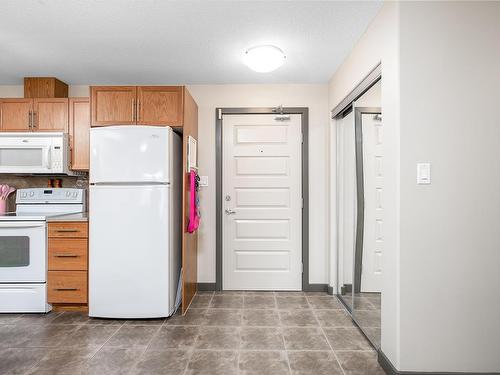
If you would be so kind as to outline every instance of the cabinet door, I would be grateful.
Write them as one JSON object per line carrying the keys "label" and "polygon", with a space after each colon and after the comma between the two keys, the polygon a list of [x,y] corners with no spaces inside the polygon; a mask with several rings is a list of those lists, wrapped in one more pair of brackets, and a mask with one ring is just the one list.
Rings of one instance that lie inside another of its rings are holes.
{"label": "cabinet door", "polygon": [[76,303],[83,304],[87,303],[87,271],[48,271],[47,276],[47,299],[49,303]]}
{"label": "cabinet door", "polygon": [[89,143],[90,121],[90,102],[89,98],[69,98],[69,129],[71,149],[71,169],[87,171],[89,170]]}
{"label": "cabinet door", "polygon": [[32,126],[34,131],[55,131],[68,132],[68,98],[38,98],[33,100],[33,122]]}
{"label": "cabinet door", "polygon": [[88,238],[88,222],[78,222],[74,221],[60,222],[56,221],[49,223],[48,229],[48,238],[62,238],[60,237],[68,238],[66,237],[75,238]]}
{"label": "cabinet door", "polygon": [[53,77],[24,77],[24,98],[68,98],[68,85],[61,81]]}
{"label": "cabinet door", "polygon": [[122,125],[131,125],[136,123],[136,86],[93,86],[91,89],[91,126]]}
{"label": "cabinet door", "polygon": [[143,125],[157,125],[182,126],[183,98],[182,92],[183,86],[140,86],[137,88],[138,110],[138,114],[137,123]]}
{"label": "cabinet door", "polygon": [[1,99],[0,102],[1,109],[0,122],[0,127],[2,131],[20,132],[21,131],[30,131],[31,127],[32,103],[33,105],[32,99]]}
{"label": "cabinet door", "polygon": [[27,98],[34,98],[38,97],[38,79],[35,77],[25,77],[24,80],[24,97]]}

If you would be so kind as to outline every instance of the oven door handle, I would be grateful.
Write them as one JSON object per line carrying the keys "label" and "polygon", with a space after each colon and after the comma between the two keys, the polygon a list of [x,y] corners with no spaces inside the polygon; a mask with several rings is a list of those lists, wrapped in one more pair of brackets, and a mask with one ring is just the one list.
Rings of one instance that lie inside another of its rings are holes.
{"label": "oven door handle", "polygon": [[0,229],[5,228],[30,228],[41,227],[45,227],[45,222],[29,224],[30,223],[20,222],[0,222]]}

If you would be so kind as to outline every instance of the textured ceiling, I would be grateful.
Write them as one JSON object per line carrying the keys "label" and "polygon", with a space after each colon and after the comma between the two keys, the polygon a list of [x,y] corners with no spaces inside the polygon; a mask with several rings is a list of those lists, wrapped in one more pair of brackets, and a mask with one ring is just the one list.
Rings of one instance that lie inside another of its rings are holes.
{"label": "textured ceiling", "polygon": [[[323,83],[328,80],[363,33],[381,6],[381,1],[358,2],[354,1],[181,1],[137,0],[0,0],[0,84],[21,84],[23,76],[55,76],[71,84],[124,84],[128,83],[147,84],[170,83],[210,84],[235,83]],[[287,62],[277,71],[265,74],[252,72],[241,62],[241,55],[248,47],[266,43],[275,44],[286,52]]]}

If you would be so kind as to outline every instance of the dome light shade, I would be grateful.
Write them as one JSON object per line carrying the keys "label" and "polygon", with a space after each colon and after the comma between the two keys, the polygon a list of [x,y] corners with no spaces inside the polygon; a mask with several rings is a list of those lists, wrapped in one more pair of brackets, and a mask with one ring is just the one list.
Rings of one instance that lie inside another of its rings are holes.
{"label": "dome light shade", "polygon": [[271,45],[262,45],[253,47],[247,50],[244,55],[244,63],[251,69],[257,72],[264,73],[273,71],[280,67],[285,61],[286,57],[283,51],[279,48],[275,46]]}

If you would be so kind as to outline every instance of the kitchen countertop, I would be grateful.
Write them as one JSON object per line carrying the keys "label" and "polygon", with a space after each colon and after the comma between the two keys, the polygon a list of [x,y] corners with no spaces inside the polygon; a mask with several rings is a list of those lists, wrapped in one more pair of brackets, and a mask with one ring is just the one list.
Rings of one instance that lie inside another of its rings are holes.
{"label": "kitchen countertop", "polygon": [[68,221],[88,221],[88,215],[87,211],[82,213],[73,213],[65,214],[50,216],[47,217],[47,222]]}

